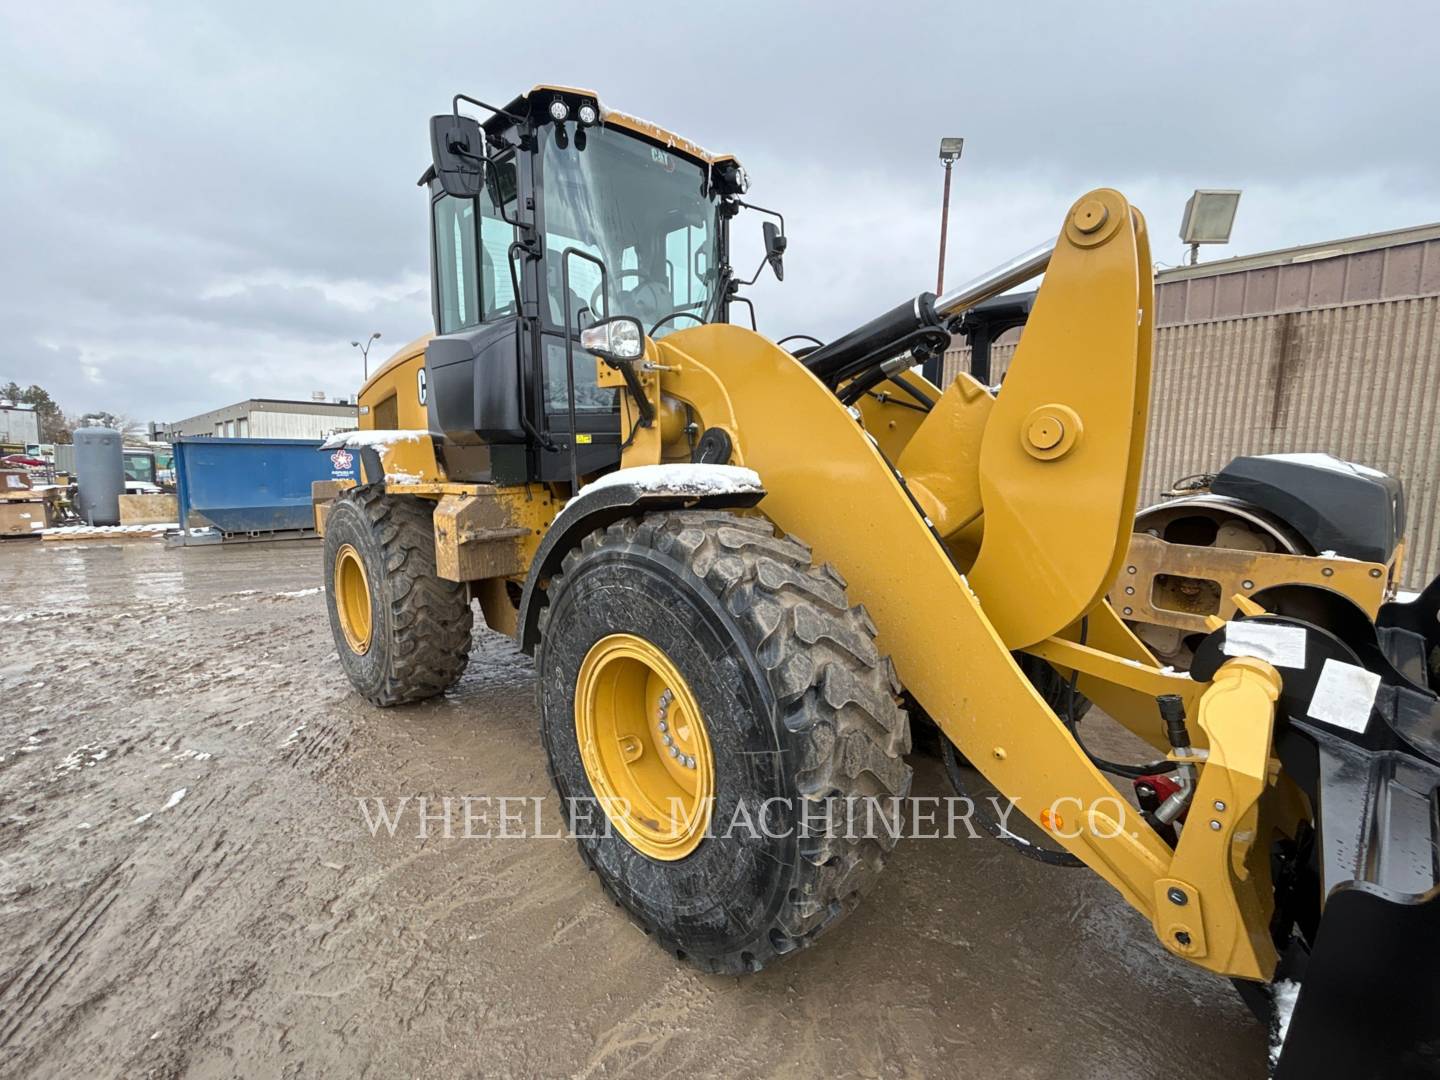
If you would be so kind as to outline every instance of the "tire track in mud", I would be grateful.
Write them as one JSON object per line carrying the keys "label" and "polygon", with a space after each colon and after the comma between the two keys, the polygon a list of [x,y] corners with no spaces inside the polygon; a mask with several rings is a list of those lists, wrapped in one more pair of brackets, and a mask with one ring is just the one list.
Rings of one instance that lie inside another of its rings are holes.
{"label": "tire track in mud", "polygon": [[[999,850],[902,845],[875,896],[825,946],[748,980],[704,977],[666,957],[605,897],[566,840],[417,839],[413,815],[394,838],[369,834],[355,799],[424,794],[550,796],[533,704],[533,666],[508,640],[479,632],[468,672],[443,700],[380,712],[351,696],[332,652],[315,546],[244,546],[221,550],[21,551],[12,565],[36,585],[25,594],[0,592],[0,815],[0,1076],[297,1076],[696,1075],[952,1075],[961,1059],[977,1074],[1110,1075],[1113,1066],[1177,1056],[1211,1075],[1238,1075],[1264,1051],[1263,1031],[1248,1046],[1240,1008],[1222,987],[1157,972],[1144,980],[1123,965],[1147,930],[1122,909],[1100,921],[1083,913],[1112,900],[1098,884],[1051,876]],[[1095,1003],[1077,1030],[1029,1016],[1035,996]],[[1148,1022],[1108,1036],[1098,1012],[1106,1002]],[[559,808],[547,804],[541,826],[555,832]],[[1062,925],[1066,941],[1024,928]]]}
{"label": "tire track in mud", "polygon": [[[261,591],[222,589],[191,604],[175,596],[131,595],[118,606],[91,582],[83,603],[16,611],[0,596],[0,615],[8,639],[35,662],[0,664],[0,818],[0,925],[0,1073],[39,1075],[80,1066],[93,1075],[182,1072],[192,1047],[203,1046],[217,1027],[248,1015],[244,999],[263,982],[256,959],[267,955],[267,906],[287,901],[293,856],[284,837],[295,809],[317,801],[294,790],[330,769],[349,742],[349,716],[323,709],[335,690],[310,674],[330,650],[322,597],[273,596]],[[118,1033],[92,1030],[102,1017],[131,1016]],[[174,585],[175,575],[160,575],[157,589]],[[138,1014],[125,998],[148,998]],[[296,576],[289,570],[282,583],[293,590]],[[285,742],[298,727],[305,738]]]}
{"label": "tire track in mud", "polygon": [[54,988],[76,962],[78,950],[121,893],[115,874],[121,864],[116,862],[85,890],[79,903],[47,935],[41,946],[43,953],[24,977],[12,976],[0,991],[0,1049],[7,1049],[32,1020]]}

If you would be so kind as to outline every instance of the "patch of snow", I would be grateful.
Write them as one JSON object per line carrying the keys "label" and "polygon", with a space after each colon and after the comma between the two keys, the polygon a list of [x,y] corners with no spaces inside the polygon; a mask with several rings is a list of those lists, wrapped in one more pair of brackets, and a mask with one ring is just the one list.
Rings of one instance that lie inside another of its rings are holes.
{"label": "patch of snow", "polygon": [[1334,472],[1349,473],[1373,477],[1383,477],[1384,473],[1369,467],[1337,458],[1328,453],[1298,453],[1266,455],[1270,459],[1324,469]]}
{"label": "patch of snow", "polygon": [[340,433],[332,436],[322,445],[321,449],[372,447],[377,449],[409,441],[417,441],[429,438],[429,432],[413,430],[372,429],[370,430],[356,430]]}
{"label": "patch of snow", "polygon": [[1269,1061],[1272,1071],[1278,1063],[1301,987],[1301,983],[1291,980],[1284,980],[1273,985],[1271,990],[1275,1016],[1269,1055]]}
{"label": "patch of snow", "polygon": [[162,811],[171,809],[178,805],[188,794],[188,788],[181,788],[172,793],[162,808]]}
{"label": "patch of snow", "polygon": [[[109,756],[109,750],[101,747],[96,743],[81,745],[67,755],[52,771],[51,781],[86,767],[90,767]],[[25,746],[20,750],[31,750],[37,747]],[[32,741],[36,738],[31,736]]]}
{"label": "patch of snow", "polygon": [[325,592],[324,585],[292,591],[284,591],[274,594],[278,597],[283,598],[299,598],[318,594]]}
{"label": "patch of snow", "polygon": [[582,487],[576,499],[611,486],[633,486],[645,491],[658,491],[689,495],[719,494],[758,491],[762,487],[759,475],[751,469],[727,465],[675,463],[641,466],[616,470]]}
{"label": "patch of snow", "polygon": [[717,156],[702,146],[686,138],[677,135],[649,120],[614,109],[608,109],[598,102],[602,124],[612,119],[640,127],[657,138],[661,137],[665,138],[667,147],[707,158],[713,159]]}
{"label": "patch of snow", "polygon": [[1405,603],[1409,603],[1413,602],[1419,598],[1420,593],[1416,591],[1402,590],[1397,590],[1395,597],[1395,601]]}
{"label": "patch of snow", "polygon": [[88,830],[94,827],[91,822],[82,822],[75,827],[80,830]]}
{"label": "patch of snow", "polygon": [[1320,557],[1340,561],[1360,561],[1353,558],[1339,555],[1335,550],[1325,550],[1320,553]]}
{"label": "patch of snow", "polygon": [[78,525],[62,526],[41,530],[42,536],[55,535],[118,535],[159,534],[171,530],[178,530],[178,523],[154,523],[146,524],[111,526],[98,526]]}
{"label": "patch of snow", "polygon": [[22,623],[38,619],[60,618],[73,613],[61,610],[37,610],[5,615],[0,615],[0,624]]}
{"label": "patch of snow", "polygon": [[299,739],[301,732],[308,726],[302,722],[296,729],[294,729],[281,745],[281,748],[287,747],[295,743]]}
{"label": "patch of snow", "polygon": [[134,820],[133,824],[137,825],[142,824],[147,821],[153,816],[153,812],[148,812],[141,815]]}
{"label": "patch of snow", "polygon": [[405,485],[410,484],[421,484],[425,479],[419,474],[404,472],[391,472],[387,471],[385,475],[385,480],[387,484]]}

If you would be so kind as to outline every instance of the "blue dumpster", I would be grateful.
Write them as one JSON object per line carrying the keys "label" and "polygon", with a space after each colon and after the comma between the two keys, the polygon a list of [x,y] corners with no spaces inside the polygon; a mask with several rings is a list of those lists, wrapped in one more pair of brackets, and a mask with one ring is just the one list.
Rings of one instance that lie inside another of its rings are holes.
{"label": "blue dumpster", "polygon": [[298,532],[315,528],[310,494],[313,480],[356,480],[356,462],[353,453],[320,453],[321,440],[183,436],[174,441],[174,459],[182,543],[189,535],[187,524],[192,511],[226,536],[252,536]]}

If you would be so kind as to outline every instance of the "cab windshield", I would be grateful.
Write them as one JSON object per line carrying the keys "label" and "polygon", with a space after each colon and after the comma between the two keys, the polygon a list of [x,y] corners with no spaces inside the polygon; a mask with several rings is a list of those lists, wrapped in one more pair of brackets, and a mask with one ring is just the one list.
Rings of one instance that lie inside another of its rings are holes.
{"label": "cab windshield", "polygon": [[[716,200],[707,193],[704,167],[686,158],[616,130],[598,126],[586,129],[586,149],[576,149],[573,130],[565,148],[556,145],[553,130],[542,132],[541,163],[549,325],[565,327],[564,265],[568,263],[571,329],[613,315],[633,316],[656,338],[704,319],[716,280],[715,250]],[[603,289],[599,266],[584,258],[562,254],[571,247],[602,260],[607,270]]]}
{"label": "cab windshield", "polygon": [[123,468],[125,480],[153,484],[155,480],[155,460],[149,453],[124,453],[123,458]]}

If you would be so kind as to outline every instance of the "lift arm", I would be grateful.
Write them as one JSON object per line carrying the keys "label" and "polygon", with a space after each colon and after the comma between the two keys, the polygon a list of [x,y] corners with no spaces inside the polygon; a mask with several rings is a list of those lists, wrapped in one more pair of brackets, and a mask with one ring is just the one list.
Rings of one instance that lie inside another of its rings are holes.
{"label": "lift arm", "polygon": [[[1245,860],[1243,829],[1205,851],[1185,852],[1186,921],[1178,924],[1166,891],[1181,855],[1142,820],[1094,765],[1017,666],[1011,650],[1057,632],[1098,602],[1109,569],[1123,546],[1122,520],[1132,510],[1148,373],[1148,267],[1142,221],[1119,194],[1102,189],[1078,202],[1056,247],[1035,316],[1062,325],[1088,304],[1099,304],[1105,315],[1076,322],[1072,333],[1041,333],[1022,359],[1036,374],[1024,377],[1007,413],[1004,393],[992,412],[1006,419],[983,439],[1009,442],[1035,466],[986,477],[986,457],[954,466],[977,468],[982,501],[987,545],[993,535],[1020,537],[1027,527],[1053,529],[1049,544],[1058,550],[1074,539],[1073,528],[1105,523],[1103,534],[1077,560],[1054,559],[1039,572],[986,572],[987,594],[979,594],[931,527],[899,474],[826,384],[777,346],[740,327],[713,325],[676,332],[654,346],[658,390],[691,409],[701,427],[721,427],[735,438],[730,462],[759,472],[767,493],[758,510],[813,547],[816,559],[837,565],[878,626],[878,646],[893,658],[901,680],[960,750],[1031,819],[1105,878],[1154,923],[1167,948],[1217,972],[1265,978],[1275,962],[1251,924],[1269,898],[1238,896],[1230,867]],[[1265,734],[1242,745],[1209,748],[1243,777],[1266,776],[1273,707],[1262,691],[1237,694],[1217,681],[1199,698],[1199,716],[1240,716],[1234,726]],[[1082,418],[1060,438],[1070,450],[1055,467],[1017,444],[1035,426],[1024,423],[1048,371],[1061,373],[1046,401]],[[1084,500],[1059,498],[1060,510],[1046,509],[1047,496],[1074,481],[1068,458],[1105,472],[1103,514]],[[1137,702],[1146,700],[1162,672],[1152,663],[1123,656],[1109,671]],[[1119,388],[1120,405],[1111,409],[1087,390],[1089,380]],[[1210,737],[1224,739],[1230,725],[1215,724]],[[1023,617],[1029,608],[1045,611],[1044,620]]]}

